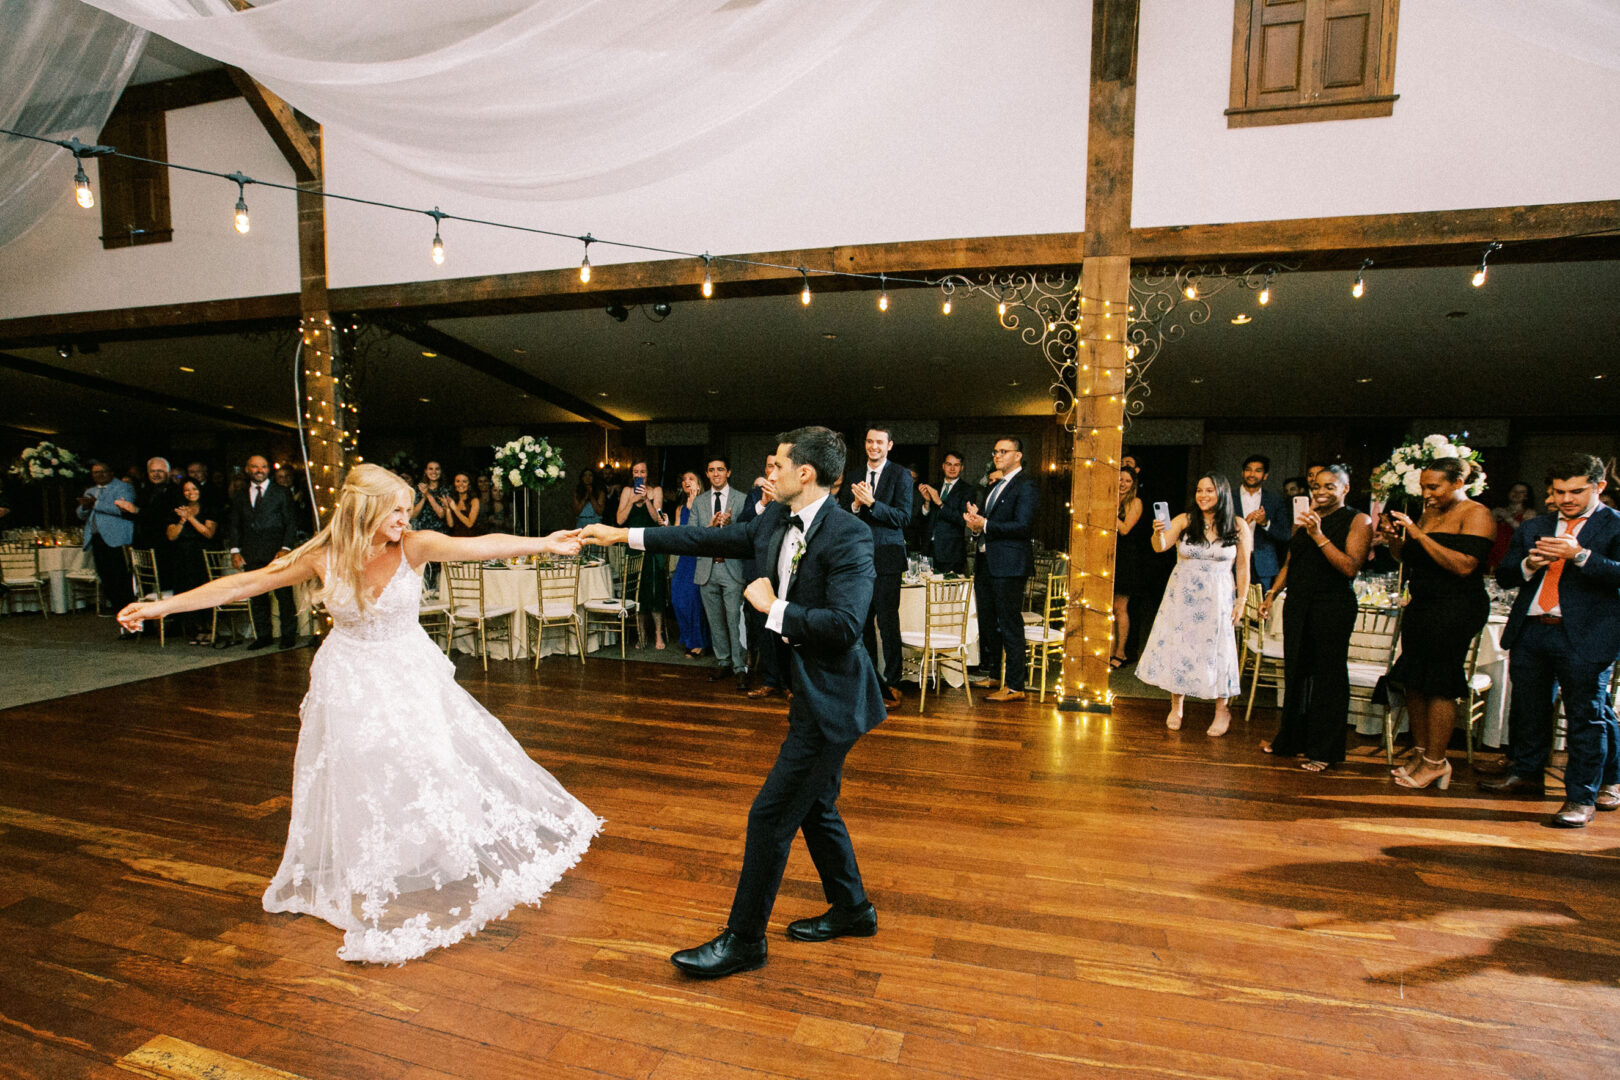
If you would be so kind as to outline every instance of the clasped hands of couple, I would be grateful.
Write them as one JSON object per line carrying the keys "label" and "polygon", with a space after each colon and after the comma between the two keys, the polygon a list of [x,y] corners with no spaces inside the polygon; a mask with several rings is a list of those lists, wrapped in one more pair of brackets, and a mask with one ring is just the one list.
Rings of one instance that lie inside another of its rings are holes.
{"label": "clasped hands of couple", "polygon": [[[594,523],[578,531],[580,542],[609,546],[628,542],[628,529]],[[758,577],[745,586],[743,594],[745,600],[761,613],[768,613],[777,599],[772,582],[769,577]],[[717,519],[723,515],[715,515]]]}

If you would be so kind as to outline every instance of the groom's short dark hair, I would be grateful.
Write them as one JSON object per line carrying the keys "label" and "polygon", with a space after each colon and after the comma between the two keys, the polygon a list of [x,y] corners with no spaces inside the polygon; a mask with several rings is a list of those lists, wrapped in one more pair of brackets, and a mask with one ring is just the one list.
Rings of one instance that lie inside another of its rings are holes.
{"label": "groom's short dark hair", "polygon": [[789,445],[789,458],[797,465],[810,465],[815,471],[818,484],[825,487],[838,477],[842,476],[847,456],[846,445],[842,435],[825,426],[805,426],[777,435],[777,443]]}

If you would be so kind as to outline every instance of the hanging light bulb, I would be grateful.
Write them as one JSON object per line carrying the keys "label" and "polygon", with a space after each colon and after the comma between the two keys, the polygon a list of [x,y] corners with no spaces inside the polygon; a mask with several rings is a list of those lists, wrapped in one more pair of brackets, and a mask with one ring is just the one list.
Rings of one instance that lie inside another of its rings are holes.
{"label": "hanging light bulb", "polygon": [[998,316],[1006,316],[1007,306],[1005,301],[998,302]]}
{"label": "hanging light bulb", "polygon": [[889,305],[889,298],[886,287],[886,275],[880,274],[880,282],[881,290],[878,302],[878,307],[881,312],[887,312]]}
{"label": "hanging light bulb", "polygon": [[1271,296],[1270,286],[1274,275],[1268,274],[1258,296],[1258,303],[1262,306],[1268,305]]}
{"label": "hanging light bulb", "polygon": [[1196,300],[1198,297],[1197,283],[1190,279],[1183,291],[1185,298],[1190,301]]}
{"label": "hanging light bulb", "polygon": [[947,316],[951,313],[952,307],[952,300],[947,296],[942,303],[942,314]]}
{"label": "hanging light bulb", "polygon": [[1352,297],[1359,299],[1364,295],[1365,291],[1364,272],[1373,265],[1373,259],[1363,259],[1358,271],[1352,290]]}
{"label": "hanging light bulb", "polygon": [[704,272],[701,289],[702,295],[706,298],[712,297],[713,291],[713,285],[710,267],[710,258],[707,254],[703,256],[704,264]]}
{"label": "hanging light bulb", "polygon": [[437,265],[442,265],[445,261],[445,251],[443,242],[437,227],[432,242],[431,255],[433,262]]}
{"label": "hanging light bulb", "polygon": [[81,159],[76,158],[77,169],[74,179],[76,201],[80,207],[87,209],[93,208],[95,203],[88,177],[83,168]]}
{"label": "hanging light bulb", "polygon": [[239,234],[246,235],[250,230],[249,212],[244,198],[239,195],[234,212],[234,227]]}
{"label": "hanging light bulb", "polygon": [[803,278],[803,287],[800,295],[801,305],[808,306],[811,302],[812,296],[809,284],[806,270],[801,267],[801,275]]}
{"label": "hanging light bulb", "polygon": [[1503,246],[1498,242],[1492,242],[1485,248],[1479,265],[1471,280],[1471,284],[1475,287],[1481,287],[1485,284],[1487,277],[1487,262],[1489,254]]}
{"label": "hanging light bulb", "polygon": [[580,281],[587,284],[591,279],[591,266],[588,254],[588,247],[594,238],[588,233],[581,239],[584,246],[584,255],[579,272]]}

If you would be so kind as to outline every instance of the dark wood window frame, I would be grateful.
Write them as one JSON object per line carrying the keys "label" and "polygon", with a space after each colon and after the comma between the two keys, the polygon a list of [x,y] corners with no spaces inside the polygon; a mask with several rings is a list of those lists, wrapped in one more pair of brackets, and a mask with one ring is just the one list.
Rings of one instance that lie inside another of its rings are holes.
{"label": "dark wood window frame", "polygon": [[[1398,96],[1393,90],[1399,0],[1235,0],[1230,107],[1224,112],[1231,128],[1384,116],[1391,115]],[[1281,79],[1273,88],[1262,85],[1266,64],[1266,20],[1273,15],[1281,15],[1284,25],[1297,26],[1298,43],[1293,83]],[[1361,62],[1360,79],[1335,78],[1330,70],[1341,57],[1334,55],[1333,30],[1357,18],[1365,18],[1365,33],[1359,58]]]}
{"label": "dark wood window frame", "polygon": [[[109,249],[170,242],[173,236],[167,168],[116,157],[103,157],[98,160],[103,247]],[[114,112],[98,137],[103,144],[115,146],[119,151],[161,161],[167,159],[166,114],[162,109],[132,109],[121,107]]]}

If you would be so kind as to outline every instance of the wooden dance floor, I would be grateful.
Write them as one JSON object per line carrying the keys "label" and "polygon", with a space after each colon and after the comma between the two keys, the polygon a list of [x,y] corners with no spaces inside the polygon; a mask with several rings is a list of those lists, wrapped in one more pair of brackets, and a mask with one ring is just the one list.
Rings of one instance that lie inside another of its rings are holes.
{"label": "wooden dance floor", "polygon": [[915,698],[858,746],[848,762],[842,802],[880,920],[879,936],[810,946],[785,939],[783,925],[824,907],[809,858],[797,848],[773,918],[768,967],[713,983],[689,981],[666,958],[713,935],[723,922],[740,862],[745,811],[785,728],[780,702],[753,703],[694,669],[609,661],[477,665],[462,658],[462,680],[570,790],[609,821],[603,836],[539,909],[523,908],[474,939],[397,968],[339,962],[339,932],[311,917],[264,914],[259,900],[285,841],[298,706],[310,653],[304,649],[0,712],[0,1076],[219,1078],[790,1078],[1359,1077],[1489,1078],[1610,1076],[1620,1058],[1620,813],[1573,833],[1541,826],[1556,804],[1486,801],[1462,766],[1449,794],[1398,791],[1370,756],[1321,777],[1257,752],[1273,717],[1207,739],[1208,705],[1170,734],[1159,703],[1124,704],[1110,717],[1085,718],[1036,705],[967,707],[954,691],[917,716]]}

